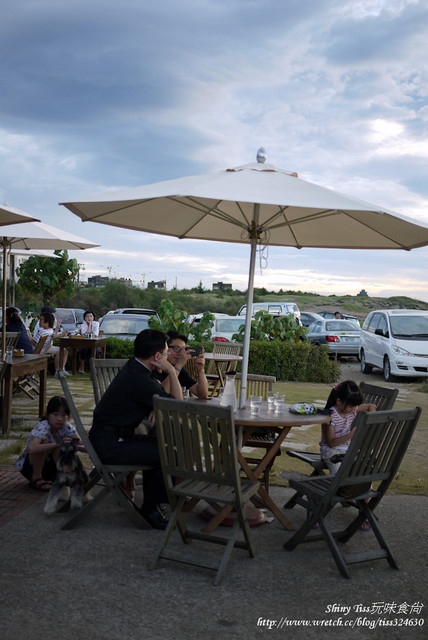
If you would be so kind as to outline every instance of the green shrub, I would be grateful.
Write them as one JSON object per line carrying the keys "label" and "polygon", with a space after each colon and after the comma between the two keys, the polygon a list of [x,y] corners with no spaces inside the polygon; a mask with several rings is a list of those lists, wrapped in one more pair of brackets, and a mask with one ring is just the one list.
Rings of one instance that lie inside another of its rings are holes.
{"label": "green shrub", "polygon": [[119,338],[108,337],[106,344],[106,358],[116,359],[125,358],[132,358],[134,355],[134,341],[129,339],[124,340]]}
{"label": "green shrub", "polygon": [[328,355],[328,348],[324,346],[320,347],[313,346],[308,343],[293,344],[276,341],[266,342],[252,341],[250,347],[248,372],[263,375],[274,375],[278,381],[289,381],[323,383],[331,383],[336,381],[340,374],[340,366],[338,362],[331,360]]}

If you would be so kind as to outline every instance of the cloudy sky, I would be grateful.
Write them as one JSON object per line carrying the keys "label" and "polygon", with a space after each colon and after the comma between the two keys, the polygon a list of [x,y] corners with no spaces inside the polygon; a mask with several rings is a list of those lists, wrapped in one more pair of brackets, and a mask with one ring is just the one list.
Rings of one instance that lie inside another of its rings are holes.
{"label": "cloudy sky", "polygon": [[[246,289],[249,257],[249,246],[179,240],[83,222],[57,203],[78,200],[100,192],[215,171],[255,161],[258,147],[266,147],[268,162],[296,173],[302,178],[391,209],[428,224],[428,0],[179,0],[75,0],[71,4],[50,0],[3,0],[0,28],[0,201],[102,245],[97,249],[72,254],[86,267],[82,275],[109,274],[141,281],[166,279],[168,288],[197,286],[200,280],[208,289],[218,279]],[[408,252],[348,251],[270,248],[256,268],[256,286],[313,291],[320,293],[355,294],[364,287],[370,295],[408,295],[428,301],[427,265],[428,247]]]}

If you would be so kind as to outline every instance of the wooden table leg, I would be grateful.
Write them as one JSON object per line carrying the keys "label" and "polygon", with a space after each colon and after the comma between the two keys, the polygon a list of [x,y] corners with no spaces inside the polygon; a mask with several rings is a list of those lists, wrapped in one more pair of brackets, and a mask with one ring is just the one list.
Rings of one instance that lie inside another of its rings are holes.
{"label": "wooden table leg", "polygon": [[75,375],[76,373],[77,368],[77,364],[78,348],[76,348],[72,347],[72,374]]}
{"label": "wooden table leg", "polygon": [[44,414],[46,407],[47,401],[46,403],[47,387],[47,367],[43,367],[39,373],[39,417],[42,418]]}
{"label": "wooden table leg", "polygon": [[3,385],[4,392],[2,406],[2,429],[4,434],[8,434],[10,430],[11,422],[12,397],[13,387],[13,381],[11,377],[6,374],[4,378]]}

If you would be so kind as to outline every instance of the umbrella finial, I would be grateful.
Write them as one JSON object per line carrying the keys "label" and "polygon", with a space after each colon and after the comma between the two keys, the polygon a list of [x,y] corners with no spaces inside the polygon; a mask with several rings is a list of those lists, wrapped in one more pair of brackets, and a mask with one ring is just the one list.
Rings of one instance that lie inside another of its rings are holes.
{"label": "umbrella finial", "polygon": [[257,153],[257,154],[256,158],[258,163],[265,163],[265,162],[267,158],[267,154],[264,148],[262,147],[260,147]]}

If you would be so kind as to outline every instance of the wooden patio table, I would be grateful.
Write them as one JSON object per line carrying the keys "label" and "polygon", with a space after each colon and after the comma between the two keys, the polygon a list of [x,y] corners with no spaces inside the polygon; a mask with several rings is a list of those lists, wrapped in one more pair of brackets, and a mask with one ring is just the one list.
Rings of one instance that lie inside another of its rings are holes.
{"label": "wooden patio table", "polygon": [[[238,459],[242,469],[250,480],[258,480],[268,464],[275,457],[287,435],[293,427],[307,426],[326,422],[327,416],[319,413],[308,415],[295,414],[288,411],[291,405],[285,404],[282,413],[277,413],[268,410],[268,403],[263,401],[258,415],[251,415],[249,405],[243,409],[235,409],[234,414],[235,426],[242,429],[242,444],[243,448],[256,428],[265,428],[269,430],[275,430],[278,434],[272,446],[261,459],[256,468],[250,469],[240,449],[238,447]],[[287,519],[282,511],[275,503],[266,491],[261,483],[257,493],[260,501],[279,521],[287,530],[294,530],[292,523]],[[213,518],[204,530],[212,531],[221,523],[225,516],[224,510],[220,510]],[[219,403],[218,399],[214,398],[208,401]]]}
{"label": "wooden patio table", "polygon": [[59,368],[62,370],[63,366],[64,350],[68,348],[72,348],[72,374],[75,375],[77,367],[77,359],[78,349],[84,349],[82,348],[90,349],[91,353],[91,357],[95,358],[97,349],[100,349],[100,358],[105,358],[106,346],[107,338],[101,337],[96,337],[88,338],[82,335],[83,336],[63,337],[59,338],[59,345],[60,349],[59,360]]}
{"label": "wooden patio table", "polygon": [[13,383],[13,379],[30,374],[35,373],[39,374],[40,381],[39,396],[39,417],[42,417],[46,408],[46,390],[47,368],[48,355],[42,355],[26,354],[22,357],[13,357],[8,359],[3,381],[2,427],[3,433],[8,434],[10,430],[11,422]]}
{"label": "wooden patio table", "polygon": [[215,364],[218,376],[219,376],[219,382],[218,386],[224,387],[224,379],[220,364],[224,363],[228,363],[228,370],[230,370],[232,363],[236,363],[242,361],[242,356],[224,353],[205,352],[204,355],[206,361],[213,361]]}

